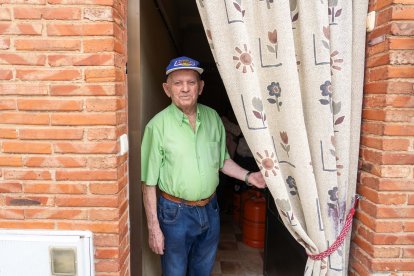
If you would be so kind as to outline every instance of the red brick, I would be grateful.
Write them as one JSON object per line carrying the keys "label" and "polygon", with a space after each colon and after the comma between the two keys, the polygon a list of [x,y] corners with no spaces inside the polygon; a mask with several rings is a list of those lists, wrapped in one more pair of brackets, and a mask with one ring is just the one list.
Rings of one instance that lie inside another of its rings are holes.
{"label": "red brick", "polygon": [[25,166],[30,167],[47,167],[54,168],[58,167],[65,168],[75,168],[86,167],[86,158],[84,157],[80,157],[58,156],[54,156],[52,157],[29,157],[25,158],[24,163],[25,161]]}
{"label": "red brick", "polygon": [[1,3],[8,4],[25,4],[40,5],[44,5],[46,2],[46,0],[1,0],[0,4]]}
{"label": "red brick", "polygon": [[86,69],[85,72],[85,80],[88,82],[109,82],[122,81],[124,80],[124,76],[122,72],[118,69],[114,68],[110,69]]}
{"label": "red brick", "polygon": [[367,59],[366,66],[368,68],[376,67],[378,66],[385,65],[389,64],[390,60],[390,56],[389,53],[382,54],[382,53],[377,55],[368,57]]}
{"label": "red brick", "polygon": [[51,125],[65,125],[82,126],[91,125],[93,126],[98,125],[116,125],[116,116],[113,114],[73,114],[67,113],[69,114],[51,114]]}
{"label": "red brick", "polygon": [[403,223],[400,221],[391,221],[388,219],[383,220],[381,219],[376,219],[375,227],[373,230],[378,233],[394,233],[401,232],[403,229]]}
{"label": "red brick", "polygon": [[39,51],[79,51],[81,47],[81,40],[69,39],[22,39],[18,38],[20,39],[16,39],[14,43],[16,50]]}
{"label": "red brick", "polygon": [[394,51],[390,53],[389,58],[390,59],[389,61],[391,65],[405,65],[414,64],[414,52],[412,51]]}
{"label": "red brick", "polygon": [[83,220],[87,219],[87,210],[77,210],[73,209],[67,210],[63,210],[61,208],[57,209],[30,209],[24,210],[24,214],[27,219],[62,219],[79,220]]}
{"label": "red brick", "polygon": [[375,122],[363,121],[361,126],[362,132],[363,134],[367,134],[382,135],[383,133],[384,124],[380,122]]}
{"label": "red brick", "polygon": [[368,76],[370,81],[382,80],[396,78],[413,78],[414,76],[414,68],[410,66],[385,66],[383,67],[382,67],[371,69]]}
{"label": "red brick", "polygon": [[397,50],[403,50],[414,49],[414,38],[406,37],[390,37],[389,40],[390,49]]}
{"label": "red brick", "polygon": [[62,230],[87,230],[92,231],[95,233],[118,233],[119,231],[117,222],[104,222],[100,221],[92,222],[82,222],[78,221],[76,222],[58,222],[57,225],[57,229]]}
{"label": "red brick", "polygon": [[118,151],[117,143],[115,142],[87,142],[89,143],[82,142],[74,143],[76,142],[71,143],[67,143],[61,142],[63,143],[56,143],[54,146],[54,152],[59,153],[83,153],[88,154],[111,153],[117,153]]}
{"label": "red brick", "polygon": [[10,48],[10,38],[6,37],[0,37],[0,49],[2,50],[6,50]]}
{"label": "red brick", "polygon": [[114,54],[93,54],[71,55],[65,55],[59,54],[61,55],[49,55],[48,60],[49,65],[56,67],[59,66],[95,66],[114,65]]}
{"label": "red brick", "polygon": [[414,258],[414,248],[402,248],[403,253],[402,256],[404,258]]}
{"label": "red brick", "polygon": [[6,204],[9,206],[53,206],[54,204],[54,197],[44,196],[7,196],[6,199]]}
{"label": "red brick", "polygon": [[414,134],[414,125],[396,125],[398,124],[393,125],[389,124],[384,126],[384,135],[397,136],[413,136]]}
{"label": "red brick", "polygon": [[48,91],[48,90],[46,85],[38,84],[36,86],[30,85],[24,85],[12,83],[0,83],[0,95],[47,95]]}
{"label": "red brick", "polygon": [[0,128],[0,139],[13,139],[17,138],[17,133],[16,129],[2,128]]}
{"label": "red brick", "polygon": [[32,153],[45,154],[49,154],[52,152],[52,148],[50,143],[40,142],[3,142],[2,149],[3,147],[3,152],[12,153]]}
{"label": "red brick", "polygon": [[35,65],[39,66],[41,65],[45,65],[46,57],[46,55],[38,54],[22,54],[6,53],[2,53],[4,54],[0,54],[0,64],[7,65]]}
{"label": "red brick", "polygon": [[88,157],[87,166],[90,168],[96,168],[100,169],[107,168],[115,168],[118,166],[117,157],[111,156],[110,157],[108,156],[102,157],[104,156],[98,156],[96,157]]}
{"label": "red brick", "polygon": [[69,171],[62,171],[58,170],[57,172],[56,170],[56,180],[60,181],[63,180],[70,180],[89,181],[110,180],[116,180],[117,178],[117,172],[112,170],[86,171],[77,171],[73,170]]}
{"label": "red brick", "polygon": [[385,139],[381,137],[373,137],[363,136],[361,140],[361,144],[375,149],[388,150],[408,150],[410,146],[410,140],[406,139]]}
{"label": "red brick", "polygon": [[362,114],[362,118],[364,119],[378,121],[384,121],[386,113],[385,114],[385,110],[381,109],[363,109]]}
{"label": "red brick", "polygon": [[414,164],[414,153],[400,153],[388,152],[384,152],[383,156],[382,157],[382,164],[404,165],[405,164],[409,165],[410,164]]}
{"label": "red brick", "polygon": [[118,137],[117,132],[115,128],[111,128],[107,127],[108,128],[91,128],[87,129],[87,139],[92,141],[97,140],[116,140]]}
{"label": "red brick", "polygon": [[116,111],[124,108],[123,102],[119,99],[87,99],[86,102],[86,110],[90,112],[109,111]]}
{"label": "red brick", "polygon": [[114,27],[113,23],[107,22],[102,23],[91,23],[75,24],[51,23],[47,25],[47,35],[50,36],[109,36],[114,34]]}
{"label": "red brick", "polygon": [[0,156],[0,167],[5,167],[9,166],[14,167],[19,167],[23,165],[23,162],[21,156],[7,155],[2,154],[4,155]]}
{"label": "red brick", "polygon": [[114,85],[88,85],[52,85],[50,89],[51,95],[56,96],[109,96],[117,94],[116,93]]}
{"label": "red brick", "polygon": [[119,249],[116,247],[111,248],[103,247],[99,247],[95,248],[95,257],[99,259],[114,259],[119,257]]}
{"label": "red brick", "polygon": [[95,268],[97,272],[115,272],[119,271],[120,267],[120,265],[118,261],[114,260],[97,260],[95,263]]}
{"label": "red brick", "polygon": [[22,192],[22,186],[20,183],[16,182],[6,182],[4,181],[0,183],[0,193],[18,193]]}
{"label": "red brick", "polygon": [[372,267],[371,265],[372,270],[377,271],[414,271],[414,262],[411,260],[405,260],[400,258],[395,260],[390,260],[376,259],[372,260]]}
{"label": "red brick", "polygon": [[4,170],[4,178],[6,179],[19,180],[51,180],[51,175],[49,171],[35,170]]}
{"label": "red brick", "polygon": [[408,178],[411,173],[411,168],[406,166],[402,166],[390,165],[388,166],[381,166],[381,177],[386,178]]}
{"label": "red brick", "polygon": [[81,74],[80,70],[76,69],[56,69],[52,70],[46,69],[16,69],[16,79],[25,80],[30,80],[53,81],[64,81],[77,80],[81,78]]}
{"label": "red brick", "polygon": [[19,110],[42,111],[81,111],[83,108],[83,102],[80,100],[60,100],[40,99],[36,99],[30,98],[32,99],[18,99],[17,103]]}
{"label": "red brick", "polygon": [[82,129],[77,129],[71,128],[73,129],[63,128],[40,128],[32,129],[27,128],[19,130],[19,138],[24,140],[28,139],[35,140],[80,140],[83,138],[83,134],[84,130]]}
{"label": "red brick", "polygon": [[392,109],[390,110],[386,110],[385,119],[383,119],[387,122],[405,122],[409,123],[414,121],[413,119],[414,117],[414,109]]}
{"label": "red brick", "polygon": [[391,25],[391,34],[401,36],[410,36],[414,35],[414,23],[407,21],[409,22],[392,22]]}
{"label": "red brick", "polygon": [[414,180],[398,179],[379,179],[380,183],[378,189],[384,191],[414,191]]}
{"label": "red brick", "polygon": [[11,19],[11,13],[9,8],[4,7],[0,7],[0,21],[10,21]]}
{"label": "red brick", "polygon": [[403,230],[406,232],[414,232],[414,222],[408,221],[404,221],[403,224]]}
{"label": "red brick", "polygon": [[114,247],[119,245],[120,243],[119,237],[118,235],[108,234],[104,234],[96,233],[94,236],[94,240],[93,240],[95,248],[100,246],[105,247]]}
{"label": "red brick", "polygon": [[93,21],[114,21],[113,12],[112,8],[110,7],[95,7],[91,8],[85,8],[84,11],[84,19],[87,19]]}
{"label": "red brick", "polygon": [[106,208],[104,209],[93,209],[89,210],[89,218],[90,220],[94,220],[111,221],[118,220],[120,217],[119,213],[120,213],[119,209],[115,208],[111,208],[111,209]]}
{"label": "red brick", "polygon": [[73,20],[80,19],[81,15],[81,8],[68,7],[46,8],[22,7],[14,7],[14,17],[17,19],[36,19],[59,20]]}
{"label": "red brick", "polygon": [[[387,51],[389,48],[388,40],[385,38],[386,39],[382,42],[371,46],[368,40],[368,45],[366,49],[366,55],[367,57],[372,56],[376,54],[382,53]],[[376,38],[378,37],[373,37]]]}
{"label": "red brick", "polygon": [[2,220],[2,228],[17,229],[21,230],[22,229],[53,229],[55,228],[55,224],[54,222],[46,221],[35,221],[31,220],[17,221],[12,221]]}
{"label": "red brick", "polygon": [[10,209],[0,209],[0,219],[13,219],[20,220],[24,219],[24,210],[20,209],[14,209],[8,208]]}
{"label": "red brick", "polygon": [[414,107],[414,96],[402,95],[390,95],[386,97],[386,102],[387,106],[402,108]]}
{"label": "red brick", "polygon": [[381,247],[375,246],[374,249],[372,256],[375,258],[399,258],[400,256],[401,249],[397,247],[388,247],[390,246],[385,247]]}
{"label": "red brick", "polygon": [[385,150],[389,151],[398,150],[408,151],[410,147],[410,140],[406,139],[384,139],[382,149]]}
{"label": "red brick", "polygon": [[392,16],[392,11],[393,13],[392,7],[389,7],[385,9],[377,12],[376,14],[376,18],[375,23],[377,29],[378,27],[384,24],[388,24],[391,20]]}
{"label": "red brick", "polygon": [[110,52],[114,51],[115,47],[115,39],[113,38],[98,38],[96,39],[86,39],[82,41],[83,45],[83,51],[86,53]]}
{"label": "red brick", "polygon": [[409,194],[411,195],[408,195],[408,204],[413,205],[414,205],[414,195],[413,194]]}
{"label": "red brick", "polygon": [[114,4],[113,0],[47,0],[48,3],[51,4],[73,5],[106,5],[111,6]]}
{"label": "red brick", "polygon": [[23,187],[25,193],[38,194],[86,194],[87,192],[87,188],[86,184],[66,184],[62,183],[56,184],[47,184],[37,183],[39,184],[31,183],[25,183]]}
{"label": "red brick", "polygon": [[120,190],[119,187],[118,183],[106,183],[94,182],[90,184],[90,191],[92,194],[109,195],[117,194],[119,191]]}
{"label": "red brick", "polygon": [[13,74],[12,70],[2,69],[0,69],[0,80],[9,80],[13,79]]}
{"label": "red brick", "polygon": [[379,192],[375,190],[363,186],[359,186],[358,191],[358,193],[362,195],[372,202],[378,204],[393,205],[391,204],[399,205],[407,203],[407,196],[404,194],[389,193]]}
{"label": "red brick", "polygon": [[0,22],[0,34],[3,35],[41,35],[42,33],[42,23],[33,23],[11,22]]}
{"label": "red brick", "polygon": [[13,99],[9,99],[3,98],[0,102],[0,111],[5,110],[16,110],[16,101]]}
{"label": "red brick", "polygon": [[384,107],[386,102],[386,95],[371,95],[367,96],[364,96],[363,101],[363,105],[365,108]]}

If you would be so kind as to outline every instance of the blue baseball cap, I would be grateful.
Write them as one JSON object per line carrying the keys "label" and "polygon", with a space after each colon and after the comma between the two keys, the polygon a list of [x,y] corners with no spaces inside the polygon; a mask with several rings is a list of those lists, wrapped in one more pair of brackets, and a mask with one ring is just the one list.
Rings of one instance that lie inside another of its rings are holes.
{"label": "blue baseball cap", "polygon": [[200,75],[204,72],[203,68],[199,67],[200,63],[196,60],[192,59],[188,57],[183,56],[171,60],[169,64],[166,68],[166,75],[170,74],[172,72],[177,70],[188,69],[197,71]]}

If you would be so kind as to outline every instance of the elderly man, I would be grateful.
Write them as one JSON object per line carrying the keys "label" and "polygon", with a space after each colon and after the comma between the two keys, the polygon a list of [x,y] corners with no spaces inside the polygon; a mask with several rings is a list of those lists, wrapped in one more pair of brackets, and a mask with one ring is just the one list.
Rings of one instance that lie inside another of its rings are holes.
{"label": "elderly man", "polygon": [[[141,148],[142,182],[143,199],[148,223],[149,237],[149,245],[153,252],[161,255],[163,276],[193,275],[198,276],[210,275],[213,267],[219,239],[220,226],[219,209],[215,192],[219,181],[219,170],[225,174],[260,188],[265,188],[265,182],[260,172],[252,173],[242,168],[230,159],[226,147],[225,129],[216,111],[204,105],[196,103],[203,90],[204,82],[199,78],[203,71],[198,61],[185,57],[180,57],[172,60],[166,69],[167,81],[162,85],[166,95],[171,98],[172,104],[156,115],[146,126]],[[157,184],[161,195],[157,201],[156,190]]]}

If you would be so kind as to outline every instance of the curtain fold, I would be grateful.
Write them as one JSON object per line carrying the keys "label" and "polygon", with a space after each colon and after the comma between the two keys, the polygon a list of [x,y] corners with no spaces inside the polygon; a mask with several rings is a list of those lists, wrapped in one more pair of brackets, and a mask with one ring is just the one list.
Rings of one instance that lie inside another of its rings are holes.
{"label": "curtain fold", "polygon": [[[355,192],[361,113],[365,44],[365,22],[368,0],[343,1],[339,0],[274,0],[253,0],[249,1],[233,0],[198,0],[197,4],[211,49],[234,111],[243,133],[264,176],[284,224],[292,235],[306,250],[309,255],[321,254],[336,241],[345,225],[347,215],[352,207]],[[349,233],[347,239],[331,254],[320,260],[308,259],[304,275],[346,275],[349,244]]]}

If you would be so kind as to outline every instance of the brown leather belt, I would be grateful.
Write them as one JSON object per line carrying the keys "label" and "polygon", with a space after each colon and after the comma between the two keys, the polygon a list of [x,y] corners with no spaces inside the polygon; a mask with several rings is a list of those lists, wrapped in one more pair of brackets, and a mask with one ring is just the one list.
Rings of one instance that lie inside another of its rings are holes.
{"label": "brown leather belt", "polygon": [[215,193],[214,193],[210,196],[207,198],[195,201],[191,201],[182,199],[166,193],[162,191],[161,190],[161,195],[165,198],[176,203],[180,203],[185,204],[191,206],[195,206],[202,207],[208,204],[210,201],[215,195]]}

